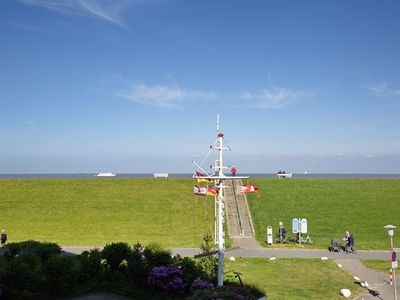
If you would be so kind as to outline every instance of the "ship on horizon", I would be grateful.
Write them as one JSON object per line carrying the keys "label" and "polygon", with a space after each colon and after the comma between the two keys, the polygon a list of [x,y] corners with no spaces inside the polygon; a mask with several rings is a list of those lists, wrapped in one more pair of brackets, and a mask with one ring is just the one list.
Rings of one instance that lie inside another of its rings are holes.
{"label": "ship on horizon", "polygon": [[115,177],[116,175],[115,173],[109,172],[101,172],[93,176],[100,177]]}

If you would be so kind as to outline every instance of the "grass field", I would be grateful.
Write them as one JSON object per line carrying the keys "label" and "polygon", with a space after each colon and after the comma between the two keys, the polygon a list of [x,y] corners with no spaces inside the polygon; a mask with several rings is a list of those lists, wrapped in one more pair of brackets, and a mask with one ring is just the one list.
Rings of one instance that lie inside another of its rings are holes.
{"label": "grass field", "polygon": [[152,242],[159,242],[165,247],[189,246],[197,247],[201,244],[203,235],[207,232],[213,233],[213,220],[214,210],[213,205],[206,205],[205,198],[192,196],[192,180],[148,179],[31,179],[21,180],[14,179],[10,180],[0,180],[0,210],[1,214],[0,227],[7,229],[10,242],[31,239],[51,241],[64,245],[79,245],[102,246],[113,241],[125,241],[131,243],[138,241],[144,244]]}
{"label": "grass field", "polygon": [[[264,242],[266,227],[270,224],[277,233],[279,220],[283,222],[288,231],[291,231],[291,220],[296,217],[308,219],[308,230],[317,248],[327,248],[330,244],[330,239],[334,237],[342,238],[346,230],[353,232],[357,249],[388,249],[390,245],[388,236],[383,226],[389,224],[400,225],[400,180],[386,179],[293,179],[289,180],[267,179],[258,179],[251,181],[259,187],[261,192],[248,197],[258,241]],[[399,243],[398,235],[395,235],[395,245]]]}
{"label": "grass field", "polygon": [[265,292],[269,299],[339,299],[343,298],[339,293],[342,288],[349,288],[354,296],[363,292],[362,288],[358,285],[354,284],[352,277],[341,269],[332,261],[322,261],[319,259],[279,259],[272,261],[260,258],[261,259],[238,259],[233,262],[227,260],[225,270],[226,274],[225,278],[232,281],[238,281],[233,272],[239,272],[243,283],[255,285],[260,289]]}
{"label": "grass field", "polygon": [[[101,246],[112,241],[141,242],[145,244],[152,242],[159,242],[165,247],[198,247],[202,241],[202,236],[208,232],[213,233],[213,198],[192,195],[192,179],[97,179],[0,179],[0,227],[8,230],[10,242],[31,239],[53,241],[63,245],[78,245]],[[265,238],[265,228],[271,224],[276,233],[279,221],[283,221],[289,231],[293,217],[308,218],[309,230],[317,248],[327,248],[332,237],[343,237],[345,229],[354,232],[357,249],[389,249],[389,240],[383,226],[391,223],[399,226],[400,206],[400,180],[298,179],[287,180],[267,179],[257,179],[252,181],[262,192],[249,196],[249,203],[258,240],[262,243]],[[395,245],[399,244],[398,234],[394,236]]]}
{"label": "grass field", "polygon": [[[389,273],[391,266],[391,262],[388,258],[388,260],[362,260],[363,264],[364,264],[369,268],[378,272],[389,274]],[[396,273],[397,275],[397,272]]]}

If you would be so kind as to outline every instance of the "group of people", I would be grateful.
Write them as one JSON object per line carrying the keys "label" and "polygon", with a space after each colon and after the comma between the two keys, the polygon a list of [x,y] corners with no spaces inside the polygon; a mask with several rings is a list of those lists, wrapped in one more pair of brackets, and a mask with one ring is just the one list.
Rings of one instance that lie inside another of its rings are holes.
{"label": "group of people", "polygon": [[334,238],[331,240],[331,244],[330,251],[337,252],[343,251],[347,253],[351,253],[355,254],[356,253],[354,236],[353,235],[351,232],[347,231],[346,230],[343,240],[345,243],[345,247],[341,246],[341,242],[338,238]]}
{"label": "group of people", "polygon": [[7,234],[6,230],[3,229],[1,232],[1,245],[4,246],[5,246],[5,245],[7,241]]}

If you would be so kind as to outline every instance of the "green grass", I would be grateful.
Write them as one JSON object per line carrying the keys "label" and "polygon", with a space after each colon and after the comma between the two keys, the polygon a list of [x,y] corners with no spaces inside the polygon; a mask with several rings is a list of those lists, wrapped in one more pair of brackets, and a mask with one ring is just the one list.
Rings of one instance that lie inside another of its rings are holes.
{"label": "green grass", "polygon": [[[372,260],[362,260],[363,264],[367,266],[369,268],[378,272],[389,274],[389,273],[391,266],[391,262],[388,258],[388,260],[376,260],[370,259]],[[397,272],[396,273],[397,275]]]}
{"label": "green grass", "polygon": [[[1,227],[7,229],[10,242],[31,239],[52,241],[64,245],[79,245],[102,246],[113,241],[140,242],[144,244],[159,242],[165,247],[197,247],[201,244],[203,235],[208,232],[214,234],[213,221],[214,210],[212,197],[192,196],[192,179],[95,179],[0,179],[0,195]],[[248,197],[257,237],[260,242],[264,242],[266,226],[272,225],[276,234],[278,221],[283,221],[286,228],[290,230],[292,217],[304,217],[308,219],[310,234],[316,244],[312,247],[327,248],[332,237],[342,237],[346,229],[354,232],[357,249],[388,249],[389,241],[383,226],[389,224],[400,225],[396,223],[400,214],[400,180],[304,179],[281,180],[271,179],[256,179],[252,182],[259,187],[262,192]],[[397,234],[393,243],[399,243]]]}
{"label": "green grass", "polygon": [[363,289],[358,285],[354,284],[351,276],[341,269],[332,261],[322,261],[318,259],[278,259],[274,261],[270,261],[264,258],[256,259],[237,259],[235,262],[227,261],[225,266],[226,278],[230,281],[237,281],[233,272],[238,272],[242,274],[241,278],[244,284],[249,284],[254,285],[266,293],[269,299],[339,299],[343,298],[339,293],[342,288],[349,288],[354,296],[363,292]]}
{"label": "green grass", "polygon": [[177,247],[182,246],[200,247],[203,235],[208,232],[213,233],[213,217],[214,213],[213,200],[209,197],[195,197],[192,193],[192,180],[148,179],[17,179],[7,180],[0,180],[0,198],[1,226],[8,230],[9,242],[15,242],[31,239],[56,242],[62,245],[77,245],[102,246],[113,241],[125,241],[131,244],[139,241],[143,244],[154,242],[160,243],[165,247]]}
{"label": "green grass", "polygon": [[387,234],[383,226],[398,222],[400,214],[400,180],[387,179],[293,179],[289,180],[267,179],[256,179],[251,181],[260,188],[260,193],[248,197],[257,237],[260,242],[264,242],[267,226],[271,225],[275,233],[277,233],[279,221],[283,221],[286,228],[291,232],[291,220],[296,217],[307,218],[309,232],[317,248],[327,248],[330,244],[330,239],[334,237],[342,238],[346,229],[354,233],[357,249],[388,249],[389,243]]}

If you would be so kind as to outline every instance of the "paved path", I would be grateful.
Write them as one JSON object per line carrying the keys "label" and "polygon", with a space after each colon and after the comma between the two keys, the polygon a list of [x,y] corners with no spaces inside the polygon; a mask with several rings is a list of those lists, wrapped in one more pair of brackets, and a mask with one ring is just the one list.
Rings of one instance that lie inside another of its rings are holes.
{"label": "paved path", "polygon": [[[357,277],[362,281],[367,281],[369,286],[364,294],[356,298],[356,300],[385,299],[394,299],[393,286],[388,284],[388,275],[380,272],[376,272],[368,268],[357,259],[348,260],[342,259],[336,259],[335,261],[339,264],[341,264],[344,270],[353,276]],[[400,291],[400,282],[397,285],[397,291]]]}
{"label": "paved path", "polygon": [[[329,250],[313,249],[309,249],[265,248],[259,247],[257,248],[242,248],[242,247],[231,250],[227,249],[226,254],[227,256],[244,257],[263,257],[268,258],[273,257],[296,258],[317,258],[326,257],[330,259],[341,259],[345,260],[366,259],[380,259],[384,260],[390,257],[390,251],[376,251],[358,250],[356,254],[347,254],[343,252],[337,253],[327,251]],[[179,254],[183,256],[193,256],[202,252],[199,248],[175,248],[171,250],[173,255]]]}

